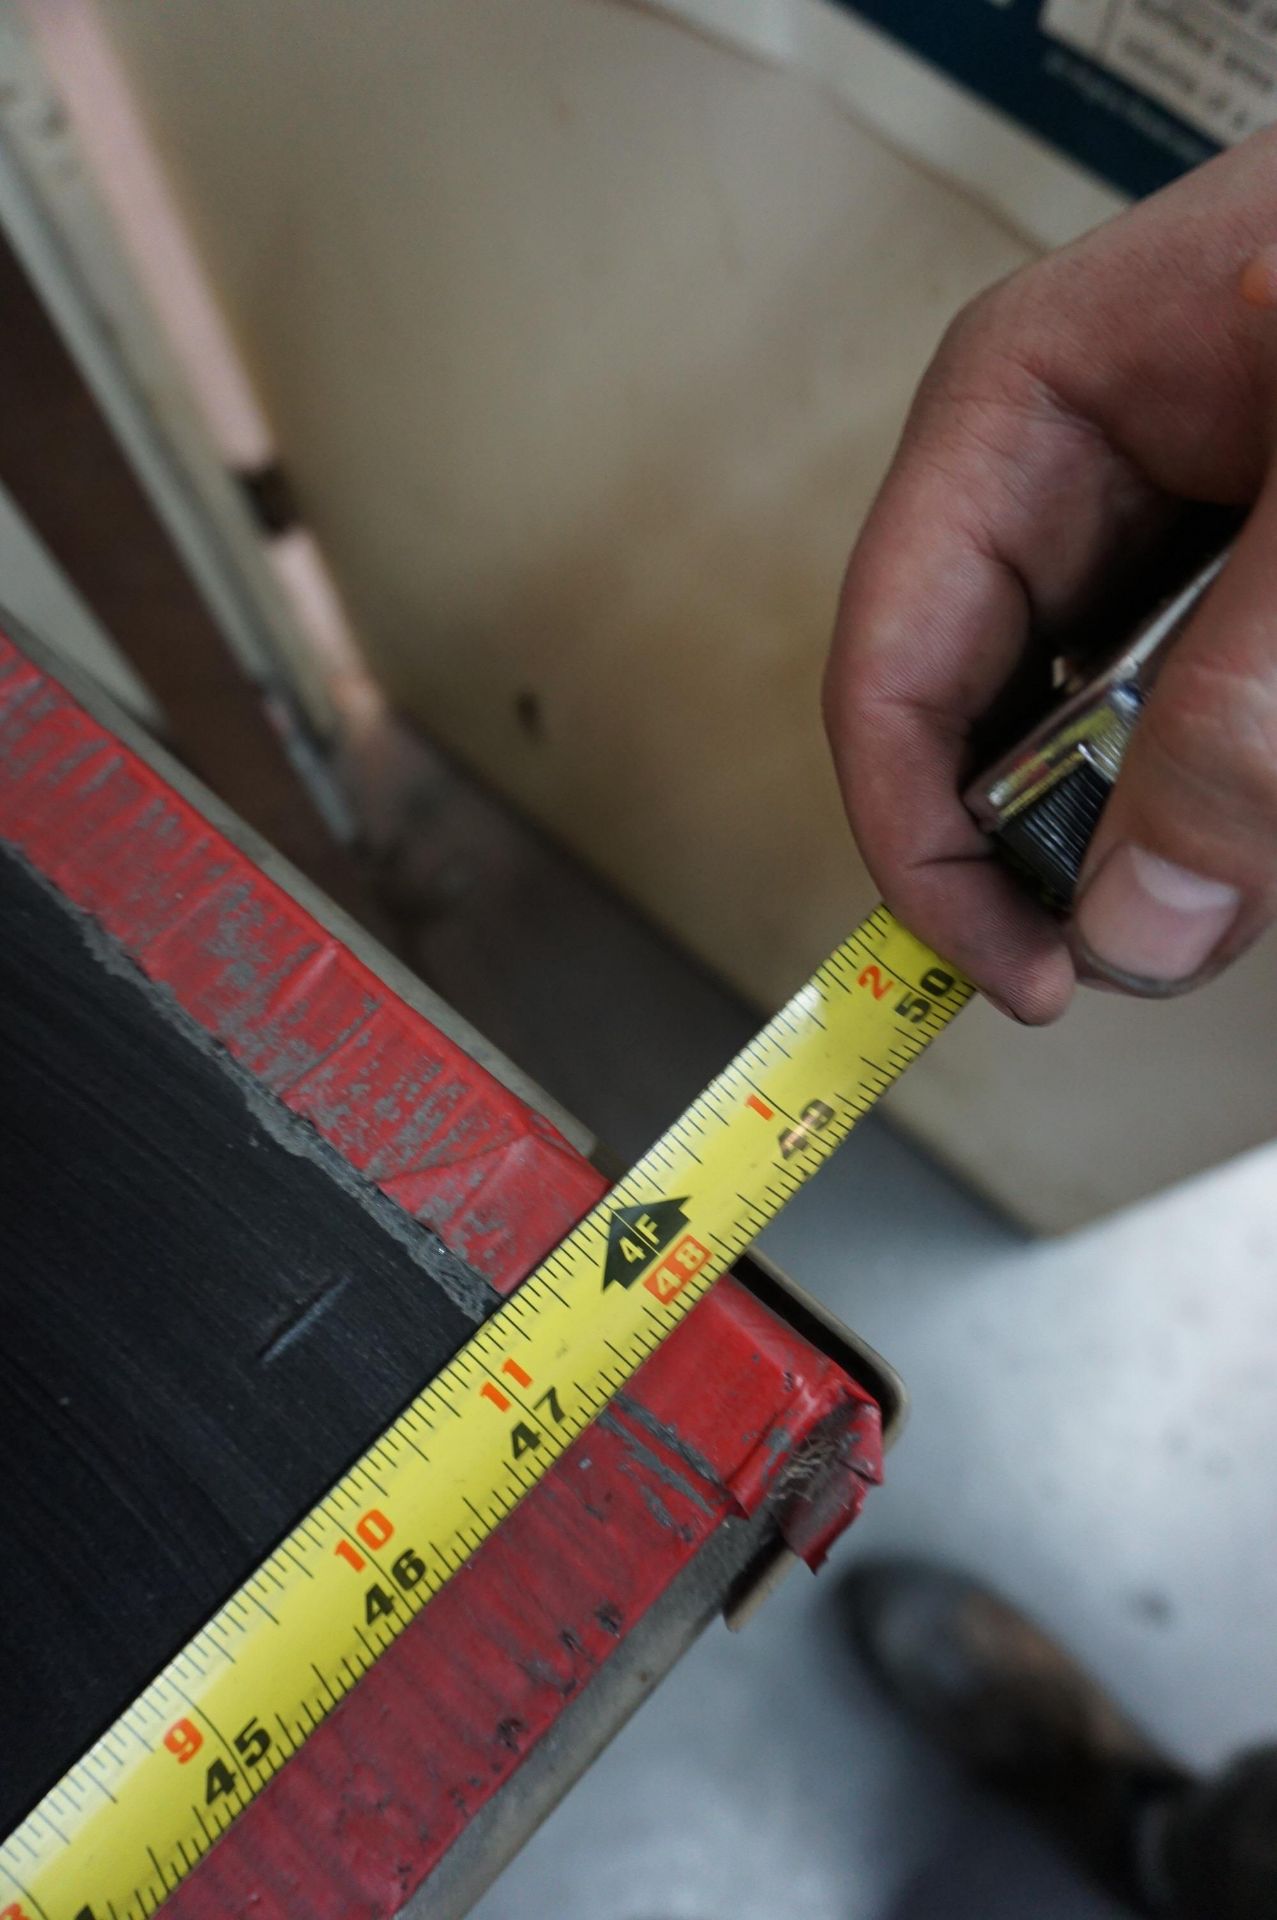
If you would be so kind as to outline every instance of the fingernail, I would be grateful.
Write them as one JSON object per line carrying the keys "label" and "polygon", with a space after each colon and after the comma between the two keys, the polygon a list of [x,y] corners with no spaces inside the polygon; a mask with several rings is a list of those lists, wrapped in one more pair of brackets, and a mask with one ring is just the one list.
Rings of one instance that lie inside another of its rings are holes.
{"label": "fingernail", "polygon": [[1131,843],[1121,843],[1111,851],[1084,888],[1075,916],[1075,934],[1090,965],[1135,990],[1164,991],[1189,982],[1203,970],[1236,918],[1242,895],[1234,886],[1199,875]]}

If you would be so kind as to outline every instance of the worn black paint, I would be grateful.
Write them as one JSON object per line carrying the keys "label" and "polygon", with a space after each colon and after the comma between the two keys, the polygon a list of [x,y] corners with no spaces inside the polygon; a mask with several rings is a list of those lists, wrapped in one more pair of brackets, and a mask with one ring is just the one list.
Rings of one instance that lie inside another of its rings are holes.
{"label": "worn black paint", "polygon": [[497,1304],[489,1288],[380,1196],[359,1188],[334,1152],[185,1026],[176,1008],[9,853],[0,849],[0,1730],[0,1833],[6,1832],[467,1336],[473,1322]]}

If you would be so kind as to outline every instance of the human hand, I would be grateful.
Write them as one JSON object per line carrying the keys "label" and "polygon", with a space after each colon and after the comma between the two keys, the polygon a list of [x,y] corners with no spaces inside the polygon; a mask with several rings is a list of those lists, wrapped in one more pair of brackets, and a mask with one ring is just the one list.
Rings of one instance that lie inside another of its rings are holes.
{"label": "human hand", "polygon": [[[952,325],[918,391],[896,458],[849,562],[826,679],[825,718],[848,814],[869,868],[893,912],[1019,1020],[1043,1024],[1063,1012],[1078,977],[1140,993],[1176,992],[1225,966],[1277,916],[1277,244],[1277,130],[1261,134],[1071,246],[1020,272],[971,304]],[[1189,501],[1252,509],[1222,575],[1189,623],[1161,672],[1088,855],[1070,928],[1052,919],[999,864],[958,797],[970,767],[970,734],[1028,647],[1054,652],[1053,639],[1102,594],[1104,581],[1164,540]]]}

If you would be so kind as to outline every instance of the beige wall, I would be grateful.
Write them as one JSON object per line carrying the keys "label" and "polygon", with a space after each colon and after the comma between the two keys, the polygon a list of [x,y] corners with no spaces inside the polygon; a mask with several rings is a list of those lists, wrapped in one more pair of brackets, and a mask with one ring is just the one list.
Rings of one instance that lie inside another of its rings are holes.
{"label": "beige wall", "polygon": [[[817,85],[611,0],[103,0],[103,8],[300,489],[377,667],[399,702],[760,1004],[779,1000],[841,935],[871,896],[840,815],[817,715],[818,678],[840,570],[917,378],[949,314],[975,290],[1032,254],[1008,223],[889,146]],[[1272,1131],[1271,1079],[1252,1081],[1213,1118],[1148,1125],[1147,1100],[1163,1081],[1132,1079],[1108,1008],[1088,1009],[1063,1038],[1036,1042],[974,1014],[900,1093],[898,1108],[952,1160],[1038,1224],[1063,1225]],[[1172,1062],[1234,1016],[1161,1009],[1128,1032],[1161,1036]]]}
{"label": "beige wall", "polygon": [[[841,825],[816,713],[819,665],[845,550],[893,442],[906,396],[946,317],[968,292],[1025,257],[1023,244],[956,194],[943,192],[805,85],[641,14],[580,0],[362,0],[357,8],[257,0],[122,0],[107,15],[143,89],[292,468],[379,669],[407,709],[562,834],[759,1000],[779,997],[864,897]],[[534,694],[543,726],[534,738],[516,715],[520,693]]]}

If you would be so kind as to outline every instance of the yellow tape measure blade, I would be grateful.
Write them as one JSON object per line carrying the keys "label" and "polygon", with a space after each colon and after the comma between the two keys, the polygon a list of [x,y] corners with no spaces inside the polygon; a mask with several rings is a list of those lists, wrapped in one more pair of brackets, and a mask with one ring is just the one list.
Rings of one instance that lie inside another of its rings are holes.
{"label": "yellow tape measure blade", "polygon": [[0,1848],[0,1920],[142,1920],[173,1890],[314,1728],[470,1556],[969,997],[970,987],[881,907],[853,934],[425,1389]]}

